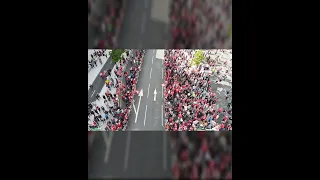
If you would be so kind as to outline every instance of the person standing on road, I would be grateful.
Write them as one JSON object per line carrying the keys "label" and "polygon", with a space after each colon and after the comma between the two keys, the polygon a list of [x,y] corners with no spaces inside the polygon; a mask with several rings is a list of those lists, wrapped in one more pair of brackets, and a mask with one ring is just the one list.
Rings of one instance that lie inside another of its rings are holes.
{"label": "person standing on road", "polygon": [[97,64],[96,61],[93,61],[96,66],[97,68]]}
{"label": "person standing on road", "polygon": [[97,100],[101,99],[100,98],[99,94],[96,95]]}

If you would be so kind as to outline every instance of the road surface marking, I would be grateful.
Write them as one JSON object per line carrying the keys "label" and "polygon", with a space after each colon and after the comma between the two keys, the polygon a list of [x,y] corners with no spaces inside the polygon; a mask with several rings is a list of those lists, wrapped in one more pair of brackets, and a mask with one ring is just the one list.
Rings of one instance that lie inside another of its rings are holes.
{"label": "road surface marking", "polygon": [[146,106],[145,113],[144,121],[144,125],[145,127],[146,119],[147,108],[147,104]]}
{"label": "road surface marking", "polygon": [[148,86],[147,99],[149,95],[149,93],[150,83]]}
{"label": "road surface marking", "polygon": [[146,10],[148,7],[148,1],[150,0],[146,0],[144,2],[146,3],[144,3]]}
{"label": "road surface marking", "polygon": [[167,170],[167,145],[166,132],[163,132],[163,169],[166,170]]}
{"label": "road surface marking", "polygon": [[140,106],[141,98],[143,95],[143,89],[141,89],[139,95],[137,96],[140,96],[138,104],[137,113],[136,114],[135,123],[137,123],[137,119],[139,111]]}
{"label": "road surface marking", "polygon": [[161,86],[162,88],[162,99],[163,97],[163,86]]}
{"label": "road surface marking", "polygon": [[131,133],[129,130],[128,132],[126,146],[125,152],[124,165],[124,171],[127,170],[128,166],[129,154],[131,139]]}
{"label": "road surface marking", "polygon": [[[132,105],[134,109],[135,114],[137,114],[137,112],[133,101]],[[121,107],[121,106],[120,105],[120,107]]]}
{"label": "road surface marking", "polygon": [[163,125],[163,104],[161,110],[162,111],[161,115],[162,121],[162,127]]}
{"label": "road surface marking", "polygon": [[146,14],[144,11],[143,13],[141,25],[141,34],[143,34],[145,30],[146,18]]}
{"label": "road surface marking", "polygon": [[107,131],[103,131],[101,132],[104,138],[106,145],[105,143],[106,147],[106,150],[104,159],[104,163],[108,163],[109,156],[112,142],[113,136],[113,132],[109,132],[110,136],[109,138],[107,135]]}
{"label": "road surface marking", "polygon": [[154,61],[154,56],[152,56],[152,65]]}
{"label": "road surface marking", "polygon": [[163,68],[162,70],[162,80],[163,78]]}
{"label": "road surface marking", "polygon": [[152,69],[151,67],[150,74],[150,78],[151,80],[152,73]]}
{"label": "road surface marking", "polygon": [[154,101],[156,101],[156,95],[157,93],[155,88],[154,93]]}
{"label": "road surface marking", "polygon": [[95,92],[95,90],[94,90],[91,96],[92,97]]}

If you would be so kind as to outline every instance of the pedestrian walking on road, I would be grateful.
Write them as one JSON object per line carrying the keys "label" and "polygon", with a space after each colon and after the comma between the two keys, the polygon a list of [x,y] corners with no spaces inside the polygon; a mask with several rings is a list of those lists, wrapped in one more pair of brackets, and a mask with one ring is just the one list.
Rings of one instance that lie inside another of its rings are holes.
{"label": "pedestrian walking on road", "polygon": [[[91,88],[92,90],[93,87],[92,83],[91,85],[90,83],[89,88]],[[92,106],[92,105],[91,104],[91,106]]]}
{"label": "pedestrian walking on road", "polygon": [[100,98],[99,94],[96,95],[97,100],[101,99]]}
{"label": "pedestrian walking on road", "polygon": [[97,68],[97,64],[96,61],[93,61],[96,66]]}
{"label": "pedestrian walking on road", "polygon": [[104,95],[102,96],[104,100],[106,100],[106,96]]}
{"label": "pedestrian walking on road", "polygon": [[100,57],[99,56],[99,61],[102,66],[102,61]]}

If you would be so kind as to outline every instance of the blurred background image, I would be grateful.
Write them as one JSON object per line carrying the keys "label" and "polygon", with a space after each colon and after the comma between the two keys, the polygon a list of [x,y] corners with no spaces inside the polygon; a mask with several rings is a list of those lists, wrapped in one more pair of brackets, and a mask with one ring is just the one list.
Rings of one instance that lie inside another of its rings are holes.
{"label": "blurred background image", "polygon": [[208,48],[213,49],[217,48],[232,49],[232,0],[164,0],[160,1],[156,0],[88,0],[88,49],[119,48],[142,48],[146,49],[181,48]]}
{"label": "blurred background image", "polygon": [[180,179],[188,178],[197,179],[232,179],[232,132],[141,132],[89,132],[88,151],[89,149],[88,170],[88,179],[99,178],[157,178]]}

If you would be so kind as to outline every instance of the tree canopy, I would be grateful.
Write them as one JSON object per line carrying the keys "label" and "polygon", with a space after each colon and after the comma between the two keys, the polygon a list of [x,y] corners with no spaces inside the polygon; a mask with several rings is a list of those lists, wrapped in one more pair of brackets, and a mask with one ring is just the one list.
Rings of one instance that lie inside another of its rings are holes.
{"label": "tree canopy", "polygon": [[126,51],[123,49],[117,49],[110,51],[109,54],[112,59],[113,62],[117,62],[121,60],[121,55]]}
{"label": "tree canopy", "polygon": [[192,61],[192,65],[194,65],[199,66],[202,61],[205,60],[204,52],[202,50],[198,50],[194,55],[194,57]]}

